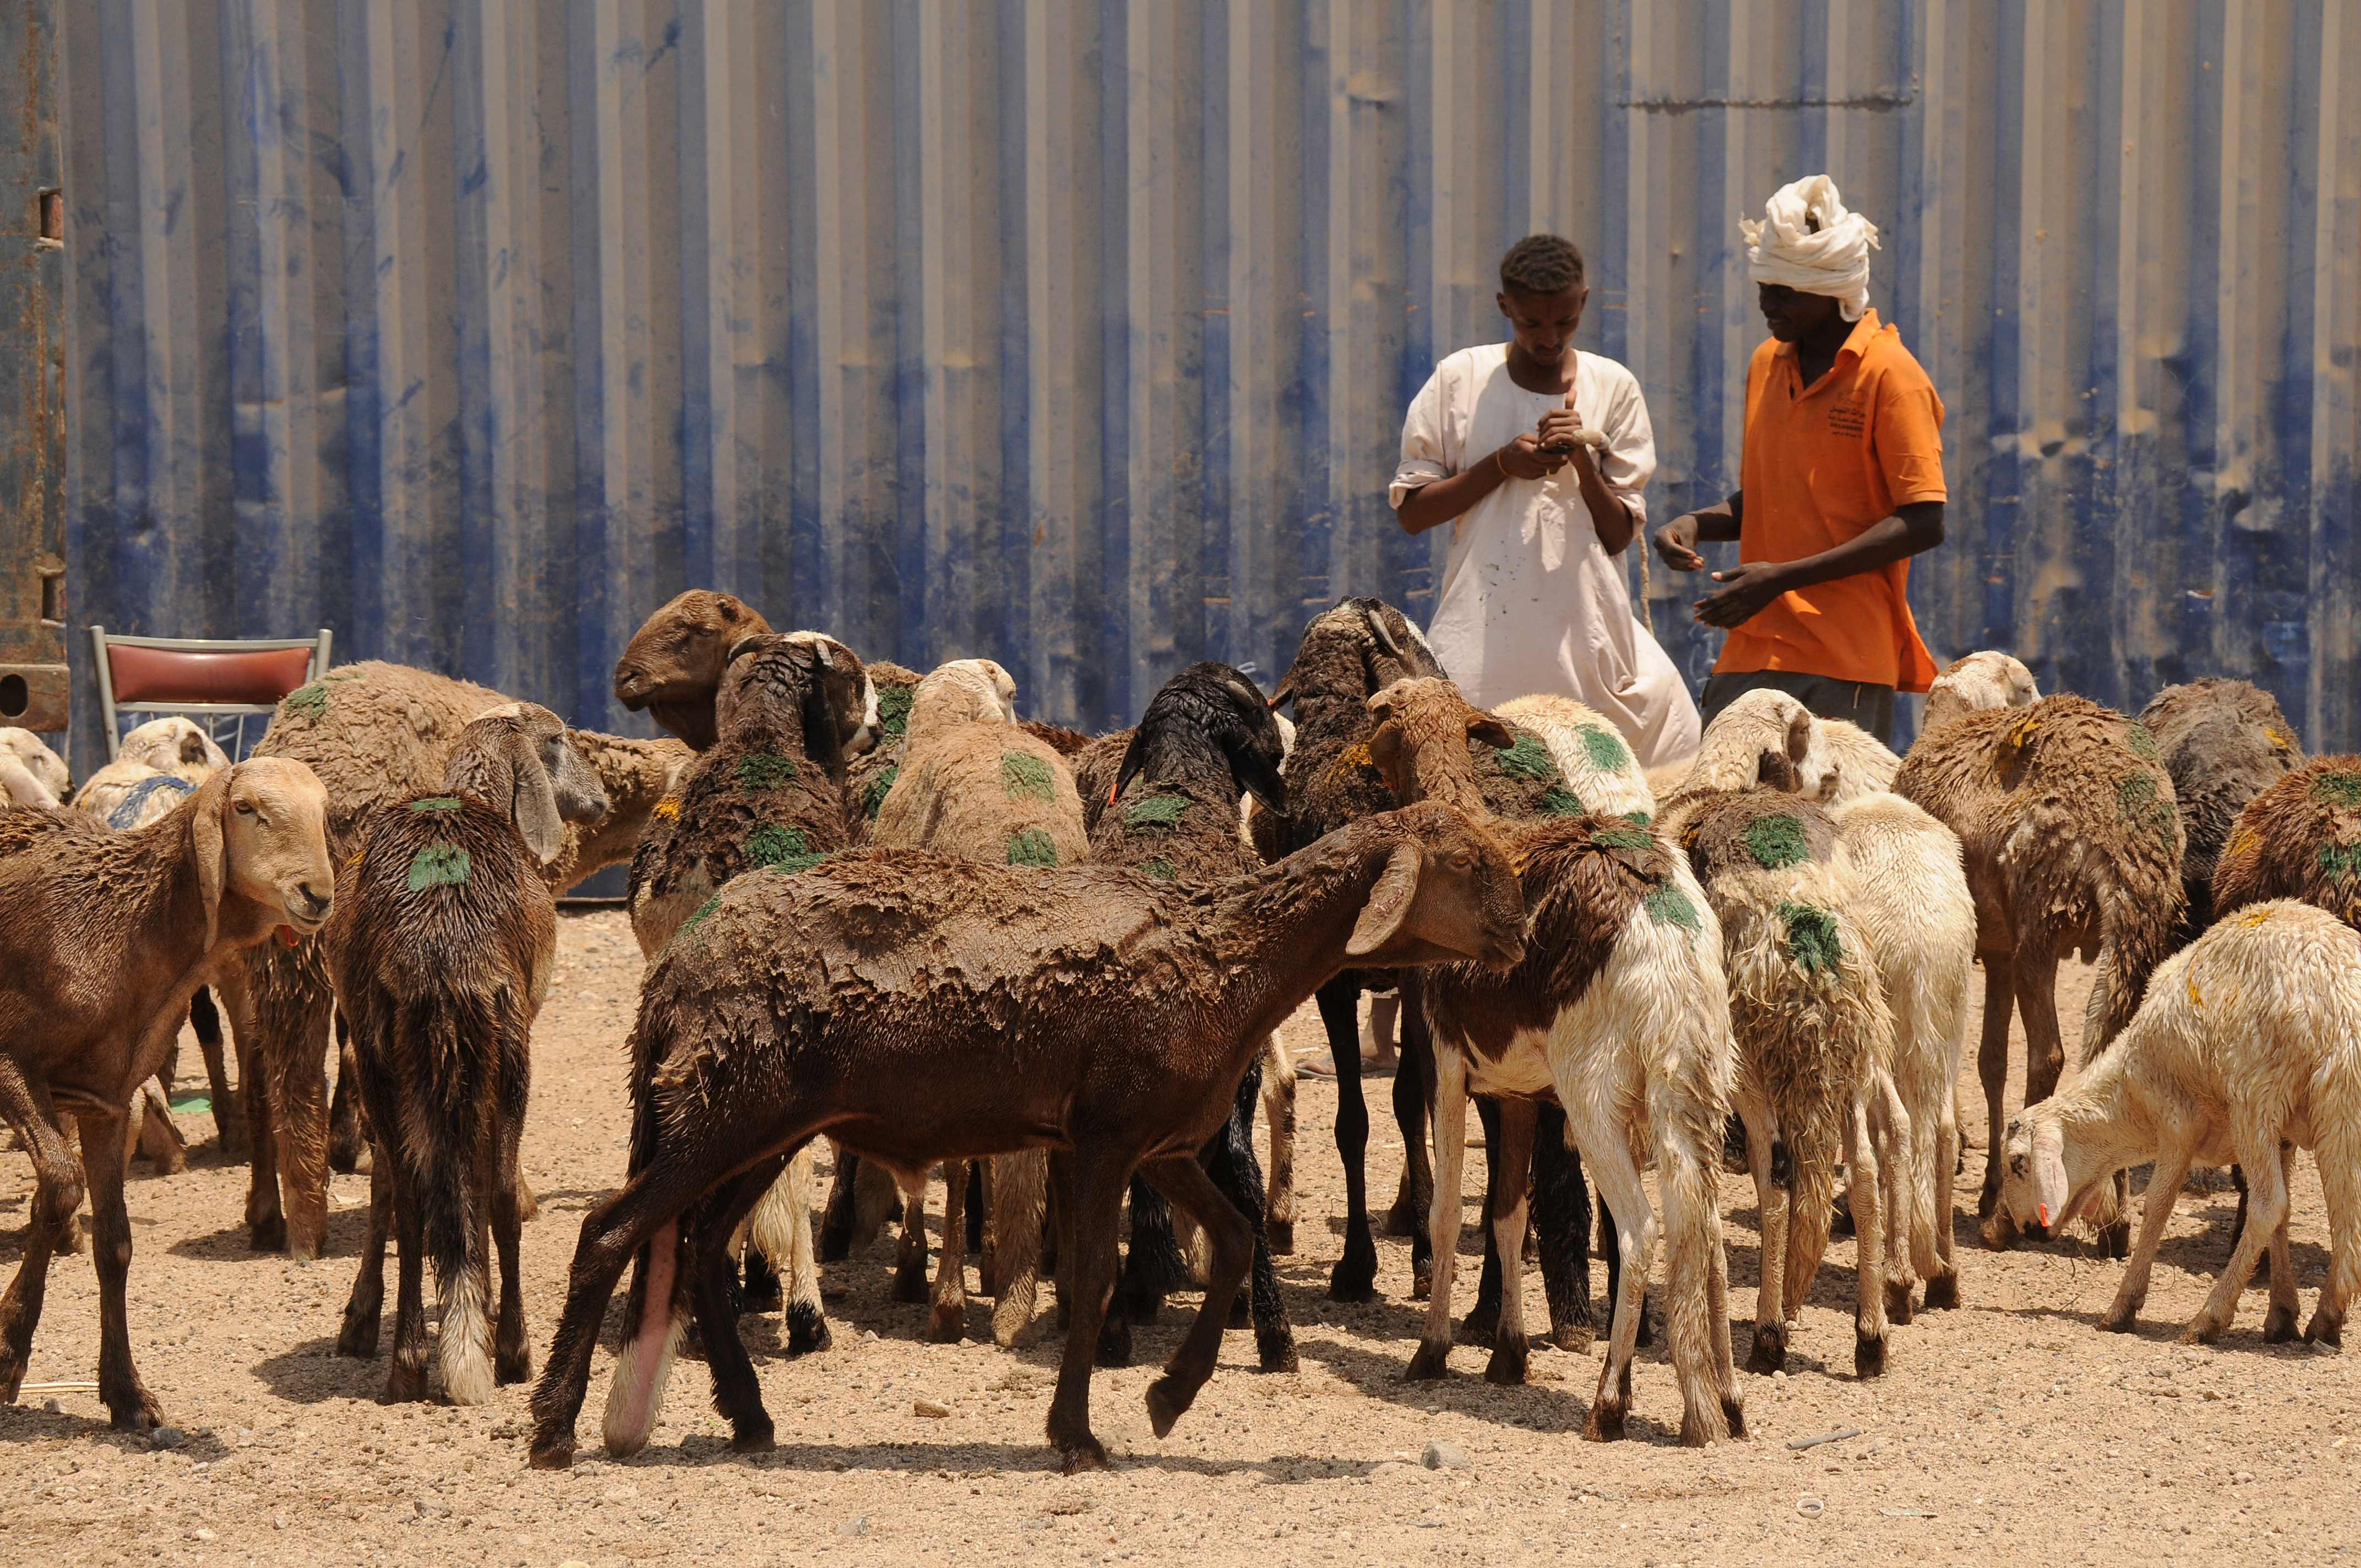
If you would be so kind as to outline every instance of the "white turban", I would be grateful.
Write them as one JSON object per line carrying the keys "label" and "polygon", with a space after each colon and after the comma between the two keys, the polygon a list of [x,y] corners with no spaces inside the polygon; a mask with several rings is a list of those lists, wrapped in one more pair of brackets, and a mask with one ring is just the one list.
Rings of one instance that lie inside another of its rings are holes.
{"label": "white turban", "polygon": [[1839,299],[1843,320],[1858,321],[1867,307],[1870,250],[1878,247],[1877,229],[1867,219],[1843,207],[1837,186],[1825,175],[1814,175],[1783,187],[1766,202],[1763,222],[1741,220],[1752,280]]}

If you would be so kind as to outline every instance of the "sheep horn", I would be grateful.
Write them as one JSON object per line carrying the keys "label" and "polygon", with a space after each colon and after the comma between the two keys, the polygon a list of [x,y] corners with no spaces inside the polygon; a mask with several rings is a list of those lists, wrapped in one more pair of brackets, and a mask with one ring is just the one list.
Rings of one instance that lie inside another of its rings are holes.
{"label": "sheep horn", "polygon": [[1403,661],[1406,657],[1384,623],[1379,609],[1365,606],[1361,609],[1363,617],[1378,644],[1385,653],[1397,661]]}

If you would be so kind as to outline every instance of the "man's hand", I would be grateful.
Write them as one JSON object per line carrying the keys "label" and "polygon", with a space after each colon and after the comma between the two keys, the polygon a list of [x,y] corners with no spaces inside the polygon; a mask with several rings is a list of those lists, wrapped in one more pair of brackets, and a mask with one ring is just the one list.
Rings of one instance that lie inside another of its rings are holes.
{"label": "man's hand", "polygon": [[1585,428],[1579,414],[1570,406],[1547,411],[1538,422],[1536,440],[1545,455],[1554,460],[1554,467],[1570,460],[1576,446],[1576,433]]}
{"label": "man's hand", "polygon": [[1701,569],[1708,564],[1696,548],[1699,532],[1699,518],[1693,512],[1676,518],[1657,531],[1653,536],[1654,545],[1661,558],[1674,570],[1686,572]]}
{"label": "man's hand", "polygon": [[[1755,563],[1712,574],[1713,580],[1726,586],[1697,601],[1693,609],[1696,620],[1725,630],[1739,626],[1767,607],[1785,590],[1781,564]],[[1685,519],[1667,525],[1666,532],[1678,526]]]}
{"label": "man's hand", "polygon": [[1520,434],[1495,455],[1500,467],[1510,477],[1524,480],[1539,480],[1553,472],[1566,460],[1562,457],[1554,457],[1540,451],[1540,444],[1535,434]]}

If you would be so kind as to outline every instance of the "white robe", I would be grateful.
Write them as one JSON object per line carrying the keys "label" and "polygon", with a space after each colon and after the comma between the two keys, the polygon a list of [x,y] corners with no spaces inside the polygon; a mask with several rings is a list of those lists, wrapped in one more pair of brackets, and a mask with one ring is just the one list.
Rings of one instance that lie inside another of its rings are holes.
{"label": "white robe", "polygon": [[[1543,692],[1572,696],[1598,710],[1619,729],[1644,769],[1669,766],[1695,755],[1701,733],[1697,710],[1675,666],[1632,611],[1623,562],[1600,544],[1571,464],[1541,480],[1507,479],[1454,523],[1446,569],[1429,637],[1440,660],[1471,703],[1488,708],[1520,696]],[[1463,471],[1535,426],[1559,398],[1517,387],[1508,372],[1506,344],[1464,349],[1441,362],[1407,412],[1389,501],[1396,509],[1417,488]],[[1606,433],[1609,444],[1593,454],[1604,483],[1631,509],[1636,530],[1632,548],[1645,548],[1644,487],[1655,466],[1653,431],[1639,386],[1626,367],[1598,355],[1580,353],[1576,365],[1573,404],[1587,424]]]}

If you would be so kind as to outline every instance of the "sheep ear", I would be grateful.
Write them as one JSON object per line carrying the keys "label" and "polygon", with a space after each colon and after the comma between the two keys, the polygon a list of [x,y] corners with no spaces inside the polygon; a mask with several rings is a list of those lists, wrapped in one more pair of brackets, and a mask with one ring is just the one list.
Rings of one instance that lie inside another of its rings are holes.
{"label": "sheep ear", "polygon": [[1404,786],[1412,781],[1408,778],[1403,751],[1404,742],[1400,726],[1389,718],[1379,724],[1367,743],[1371,760],[1400,804],[1411,804],[1413,792]]}
{"label": "sheep ear", "polygon": [[235,769],[216,773],[197,789],[192,821],[192,844],[204,922],[203,948],[210,952],[218,935],[220,905],[226,887],[226,833],[230,809],[230,781]]}
{"label": "sheep ear", "polygon": [[1267,700],[1267,707],[1274,712],[1283,706],[1293,702],[1297,696],[1293,680],[1290,676]]}
{"label": "sheep ear", "polygon": [[503,747],[511,773],[511,818],[532,854],[542,866],[553,862],[565,846],[566,829],[557,804],[554,784],[529,737],[519,727],[511,729]]}
{"label": "sheep ear", "polygon": [[725,622],[735,622],[746,618],[746,611],[742,602],[733,596],[724,594],[717,597],[715,606],[716,611]]}
{"label": "sheep ear", "polygon": [[1507,723],[1489,714],[1481,714],[1469,721],[1468,734],[1471,739],[1479,740],[1498,750],[1509,750],[1516,744],[1516,737]]}
{"label": "sheep ear", "polygon": [[1129,783],[1144,764],[1145,751],[1143,744],[1146,731],[1144,725],[1135,729],[1122,759],[1115,780],[1108,795],[1106,804],[1112,807]]}
{"label": "sheep ear", "polygon": [[2065,1223],[2070,1190],[2062,1157],[2062,1130],[2055,1121],[2044,1120],[2037,1124],[2032,1139],[2033,1186],[2038,1222],[2046,1227]]}
{"label": "sheep ear", "polygon": [[1782,752],[1763,749],[1759,754],[1757,773],[1760,784],[1782,793],[1794,794],[1800,792],[1800,778],[1794,762]]}
{"label": "sheep ear", "polygon": [[1357,920],[1345,949],[1348,957],[1362,957],[1382,948],[1397,933],[1413,904],[1421,869],[1421,853],[1416,845],[1405,843],[1394,848]]}
{"label": "sheep ear", "polygon": [[1790,720],[1786,743],[1786,752],[1789,762],[1799,765],[1804,762],[1809,751],[1814,734],[1812,716],[1807,712],[1801,712]]}

